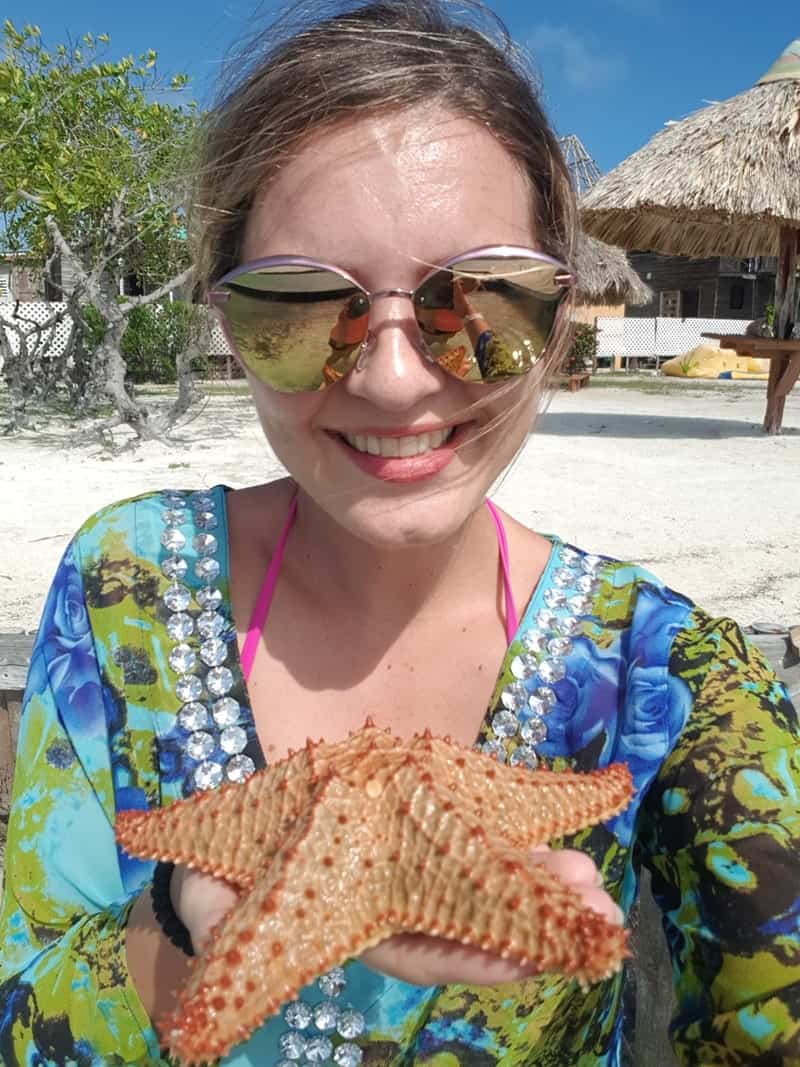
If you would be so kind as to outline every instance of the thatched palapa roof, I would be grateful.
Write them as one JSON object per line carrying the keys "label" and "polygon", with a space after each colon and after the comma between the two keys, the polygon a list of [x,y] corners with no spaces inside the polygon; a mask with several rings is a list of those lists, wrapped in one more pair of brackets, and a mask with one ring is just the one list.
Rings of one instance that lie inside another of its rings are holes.
{"label": "thatched palapa roof", "polygon": [[582,224],[592,235],[623,247],[699,257],[713,255],[748,256],[778,254],[780,226],[800,227],[800,39],[791,44],[772,68],[754,87],[722,103],[713,103],[658,133],[650,142],[601,179],[581,200]]}
{"label": "thatched palapa roof", "polygon": [[652,298],[652,292],[631,266],[623,249],[605,243],[584,233],[580,233],[576,243],[574,258],[574,267],[577,277],[577,290],[579,297],[599,303],[613,304],[622,302],[633,305],[645,304]]}

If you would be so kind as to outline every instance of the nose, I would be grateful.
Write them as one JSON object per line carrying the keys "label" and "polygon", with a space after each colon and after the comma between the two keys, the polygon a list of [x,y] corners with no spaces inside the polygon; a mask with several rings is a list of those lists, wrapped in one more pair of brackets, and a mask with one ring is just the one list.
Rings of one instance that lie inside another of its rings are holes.
{"label": "nose", "polygon": [[426,356],[426,348],[414,314],[411,294],[390,291],[386,293],[373,294],[370,309],[369,332],[357,365],[346,378],[347,388],[353,394],[384,410],[399,412],[413,409],[427,398],[440,392],[444,387],[444,373]]}

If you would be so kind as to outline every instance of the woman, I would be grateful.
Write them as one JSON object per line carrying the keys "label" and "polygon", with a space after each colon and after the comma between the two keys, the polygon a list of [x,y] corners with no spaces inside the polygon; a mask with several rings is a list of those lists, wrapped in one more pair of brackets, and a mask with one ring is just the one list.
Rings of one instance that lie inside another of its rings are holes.
{"label": "woman", "polygon": [[[371,716],[405,737],[425,727],[518,764],[589,769],[623,759],[634,773],[638,794],[628,812],[567,842],[571,848],[529,856],[560,874],[589,907],[617,919],[634,901],[641,863],[651,870],[675,964],[678,1005],[673,1042],[683,1064],[800,1063],[798,916],[797,717],[784,692],[731,622],[715,620],[644,572],[537,535],[485,506],[486,493],[523,443],[548,378],[563,357],[574,204],[564,163],[515,52],[428,0],[388,0],[321,21],[273,48],[226,99],[211,128],[197,199],[202,220],[198,267],[248,376],[265,433],[290,478],[241,490],[165,491],[113,506],[88,521],[68,549],[50,594],[33,659],[21,729],[2,927],[0,1057],[4,1063],[159,1063],[156,1024],[214,924],[236,901],[226,884],[196,873],[134,861],[115,846],[113,824],[118,810],[151,807],[246,776],[313,736],[336,740]],[[318,982],[226,1059],[231,1064],[616,1064],[621,1051],[620,975],[588,989],[435,938],[393,938]],[[502,373],[453,371],[424,328],[444,278],[467,284],[475,312],[452,342],[470,350],[468,323],[503,344]],[[364,328],[345,366],[326,376],[331,334],[345,305]]]}

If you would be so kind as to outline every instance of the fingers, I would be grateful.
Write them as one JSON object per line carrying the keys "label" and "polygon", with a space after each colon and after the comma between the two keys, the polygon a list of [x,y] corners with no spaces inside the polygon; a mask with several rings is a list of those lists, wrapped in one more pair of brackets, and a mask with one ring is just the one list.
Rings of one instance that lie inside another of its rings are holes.
{"label": "fingers", "polygon": [[622,910],[605,890],[597,888],[576,888],[577,894],[581,899],[585,907],[603,916],[608,922],[620,925],[624,924],[624,914]]}
{"label": "fingers", "polygon": [[589,856],[579,851],[570,849],[537,851],[533,849],[530,858],[534,862],[543,864],[553,874],[568,885],[597,887],[602,885],[602,877],[596,866]]}
{"label": "fingers", "polygon": [[189,931],[195,951],[202,950],[212,929],[237,902],[239,895],[233,887],[222,880],[177,864],[172,876],[171,895],[174,911]]}
{"label": "fingers", "polygon": [[531,850],[530,860],[544,866],[562,882],[579,896],[586,907],[598,913],[611,922],[621,924],[624,920],[623,912],[609,895],[602,888],[602,875],[590,857],[580,851],[568,849],[558,850],[536,850]]}

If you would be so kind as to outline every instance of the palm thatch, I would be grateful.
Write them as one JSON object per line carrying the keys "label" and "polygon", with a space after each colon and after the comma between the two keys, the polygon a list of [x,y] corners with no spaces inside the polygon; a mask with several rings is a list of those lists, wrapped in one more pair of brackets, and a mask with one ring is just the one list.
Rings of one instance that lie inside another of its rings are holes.
{"label": "palm thatch", "polygon": [[652,292],[631,266],[623,249],[605,243],[582,232],[577,239],[574,256],[574,267],[577,278],[578,297],[597,303],[610,304],[622,303],[636,305],[648,303],[652,297]]}
{"label": "palm thatch", "polygon": [[623,247],[700,257],[712,255],[749,256],[778,254],[780,228],[800,226],[800,40],[794,42],[756,86],[724,102],[714,103],[669,126],[602,179],[582,198],[582,224],[592,235]]}

